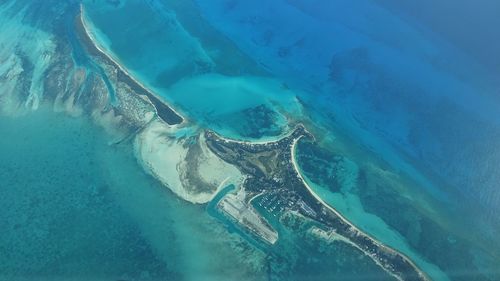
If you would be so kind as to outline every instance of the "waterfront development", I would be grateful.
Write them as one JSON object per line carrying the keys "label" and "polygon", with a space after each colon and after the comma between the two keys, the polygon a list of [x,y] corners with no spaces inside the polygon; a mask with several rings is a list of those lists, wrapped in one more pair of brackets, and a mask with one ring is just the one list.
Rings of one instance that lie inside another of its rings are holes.
{"label": "waterfront development", "polygon": [[[266,220],[258,214],[251,204],[252,199],[258,195],[266,195],[270,192],[275,193],[278,201],[288,205],[284,212],[297,212],[304,216],[324,224],[330,229],[349,240],[356,239],[353,243],[374,259],[376,263],[400,280],[426,280],[423,273],[412,263],[407,258],[375,241],[361,232],[336,213],[323,202],[318,202],[306,187],[294,161],[293,155],[296,143],[304,136],[312,140],[315,138],[302,125],[298,125],[288,136],[274,142],[257,143],[232,141],[220,138],[212,131],[205,131],[204,136],[208,146],[217,156],[236,167],[246,176],[236,195],[230,194],[221,199],[216,206],[242,226],[246,230],[256,235],[268,243],[273,244],[278,240],[278,234]],[[85,26],[82,5],[81,10],[76,22],[82,40],[89,50],[94,50],[93,54],[101,59],[105,69],[114,68],[110,73],[117,73],[117,84],[130,91],[129,95],[135,96],[136,100],[145,99],[149,101],[157,97],[137,82],[113,60],[96,46]],[[167,110],[171,115],[176,112],[162,101],[160,111],[157,107],[157,103],[150,102],[152,107],[147,111],[154,112],[168,125],[173,125],[183,118],[178,115],[172,119],[165,120],[158,112]],[[134,107],[145,108],[139,102],[126,100],[127,110],[117,113],[121,115],[137,111]],[[132,122],[128,123],[134,133],[138,133],[151,123],[151,119],[138,125]],[[120,80],[121,75],[129,78]],[[118,99],[123,102],[123,98]]]}
{"label": "waterfront development", "polygon": [[[0,30],[12,30],[11,34],[0,35],[0,130],[13,137],[0,139],[0,211],[0,252],[10,254],[0,255],[0,280],[54,280],[66,276],[71,280],[250,280],[304,281],[309,280],[461,280],[495,280],[498,252],[491,241],[495,241],[496,225],[473,213],[453,205],[461,199],[446,189],[444,184],[400,154],[356,131],[343,113],[328,101],[317,98],[316,93],[346,85],[328,85],[340,77],[350,80],[349,69],[364,65],[365,52],[349,54],[358,60],[350,61],[338,53],[332,60],[329,82],[318,82],[319,76],[303,78],[314,85],[300,85],[301,71],[320,74],[313,62],[301,68],[288,68],[289,58],[312,57],[298,52],[312,41],[311,37],[278,49],[275,62],[266,52],[281,36],[270,31],[252,42],[262,49],[258,58],[248,43],[218,23],[251,24],[254,33],[273,21],[239,12],[246,21],[232,14],[248,4],[238,1],[224,5],[228,18],[218,19],[218,0],[210,8],[200,1],[70,1],[66,3],[51,0],[44,4],[10,1],[0,4]],[[283,14],[299,16],[289,6],[300,7],[306,15],[315,14],[293,1],[276,13],[277,25]],[[475,272],[462,275],[457,268]],[[273,11],[275,3],[262,6]],[[305,28],[313,24],[303,18]]]}
{"label": "waterfront development", "polygon": [[164,101],[131,76],[123,67],[102,50],[99,46],[95,44],[88,31],[88,27],[85,26],[83,8],[83,4],[80,4],[80,13],[75,19],[76,29],[79,35],[79,38],[87,49],[87,51],[97,59],[102,61],[101,63],[112,68],[110,69],[106,68],[108,77],[110,75],[116,79],[115,83],[119,84],[122,83],[126,85],[128,89],[138,96],[143,96],[149,102],[153,104],[155,109],[155,113],[165,122],[170,125],[175,125],[183,122],[183,118]]}
{"label": "waterfront development", "polygon": [[[277,141],[260,144],[253,144],[249,142],[242,142],[225,139],[212,132],[207,132],[206,137],[208,145],[219,157],[239,168],[246,177],[238,194],[228,201],[222,201],[221,209],[227,212],[228,208],[225,204],[232,206],[238,205],[235,211],[229,213],[247,229],[253,230],[261,238],[270,243],[275,243],[277,234],[273,235],[268,233],[275,233],[264,219],[245,219],[250,212],[254,218],[256,215],[251,203],[256,196],[275,195],[275,206],[281,206],[281,212],[294,212],[320,223],[326,228],[325,233],[333,233],[345,239],[355,245],[398,280],[428,280],[424,273],[402,254],[381,244],[358,229],[325,203],[307,186],[296,165],[294,154],[296,143],[303,138],[315,139],[303,125],[298,125],[290,135]],[[273,211],[277,207],[271,207]]]}
{"label": "waterfront development", "polygon": [[[296,144],[303,137],[313,140],[314,138],[303,125],[298,125],[290,134],[275,141],[251,143],[227,140],[222,138],[212,131],[205,131],[201,137],[194,137],[202,146],[205,141],[207,146],[215,155],[236,168],[242,173],[237,193],[224,196],[217,204],[218,208],[246,231],[272,245],[278,241],[280,235],[252,205],[251,201],[257,196],[275,195],[276,203],[283,205],[281,212],[296,212],[327,227],[327,231],[337,232],[358,247],[381,267],[400,280],[408,280],[412,277],[416,280],[425,280],[424,274],[404,256],[382,245],[357,229],[322,201],[318,201],[307,188],[298,170],[293,156]],[[139,139],[150,128],[167,133],[172,130],[167,127],[181,123],[183,118],[164,102],[159,102],[158,97],[140,83],[133,79],[127,71],[108,55],[96,44],[85,23],[83,6],[80,6],[80,12],[75,21],[79,38],[90,55],[94,56],[116,88],[115,92],[117,103],[110,114],[105,103],[90,102],[93,110],[97,109],[114,116],[116,124],[111,124],[114,130],[119,129],[121,135],[116,143],[135,138]],[[195,176],[191,173],[186,181],[181,180],[177,193],[186,200],[192,201],[194,197],[205,191],[200,191],[200,186],[206,186],[200,176]],[[171,188],[173,185],[171,179],[163,176],[163,163],[150,161],[142,157],[145,168]],[[211,200],[223,185],[220,177],[208,191],[209,195],[201,200]],[[105,97],[97,95],[93,99],[109,101],[103,82],[93,86],[95,93],[104,93]],[[151,140],[158,142],[158,138]],[[163,138],[160,133],[159,138]]]}

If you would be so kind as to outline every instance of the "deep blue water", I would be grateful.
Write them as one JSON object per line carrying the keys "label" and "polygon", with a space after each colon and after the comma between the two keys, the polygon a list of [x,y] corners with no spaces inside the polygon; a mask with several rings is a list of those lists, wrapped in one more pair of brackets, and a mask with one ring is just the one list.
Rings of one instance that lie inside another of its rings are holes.
{"label": "deep blue water", "polygon": [[[83,1],[85,17],[99,43],[136,78],[151,88],[196,124],[237,139],[266,139],[282,134],[301,121],[316,135],[317,144],[301,143],[297,151],[300,168],[317,193],[360,228],[408,256],[434,280],[498,280],[500,276],[500,222],[497,216],[500,204],[500,92],[498,58],[497,4],[483,0],[472,6],[443,0],[436,3],[403,4],[390,1],[217,0],[213,1],[128,0],[124,1]],[[325,246],[302,232],[294,233],[274,220],[282,240],[273,248],[263,247],[201,206],[185,203],[141,170],[130,145],[110,146],[106,133],[84,117],[73,118],[51,112],[46,105],[35,111],[10,96],[28,98],[30,93],[43,104],[42,81],[52,56],[63,52],[55,47],[57,40],[69,41],[71,59],[77,67],[101,76],[111,94],[115,90],[102,68],[85,53],[75,35],[72,23],[78,9],[79,1],[63,2],[2,1],[0,10],[0,214],[0,280],[53,280],[59,278],[66,280],[386,280],[388,276],[358,251],[341,242]],[[469,14],[468,22],[459,20]]]}

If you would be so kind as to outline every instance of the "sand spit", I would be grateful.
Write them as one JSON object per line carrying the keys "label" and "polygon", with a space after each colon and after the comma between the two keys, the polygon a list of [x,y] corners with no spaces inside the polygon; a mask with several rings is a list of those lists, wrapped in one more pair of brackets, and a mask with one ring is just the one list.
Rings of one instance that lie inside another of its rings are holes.
{"label": "sand spit", "polygon": [[[379,247],[392,254],[401,256],[404,260],[412,266],[418,274],[418,277],[423,280],[430,280],[428,276],[407,256],[404,254],[383,244],[368,234],[362,231],[354,225],[343,216],[335,209],[324,201],[320,196],[316,194],[303,177],[298,166],[295,154],[297,144],[301,137],[295,139],[291,147],[291,160],[294,168],[303,184],[307,189],[312,196],[319,202],[328,209],[334,213],[344,222],[349,225],[359,233],[366,236],[370,240]],[[388,271],[386,267],[382,265],[377,256],[369,254],[364,251],[362,251],[374,260],[376,264],[398,280],[404,280],[392,272]],[[356,248],[362,249],[356,245]],[[344,241],[350,241],[349,239]]]}
{"label": "sand spit", "polygon": [[147,173],[151,174],[182,199],[194,203],[208,203],[220,189],[229,184],[239,184],[242,180],[242,176],[237,168],[222,161],[207,148],[200,130],[196,133],[186,136],[178,136],[179,131],[187,128],[186,120],[160,98],[133,77],[113,58],[104,51],[96,42],[85,20],[83,6],[75,21],[80,40],[90,54],[99,64],[114,88],[116,104],[100,112],[93,112],[94,119],[109,131],[114,132],[118,136],[115,143],[132,140],[136,157]]}
{"label": "sand spit", "polygon": [[145,96],[155,107],[159,117],[168,124],[173,125],[181,124],[185,121],[184,118],[171,107],[160,97],[151,91],[145,86],[137,80],[111,56],[104,51],[97,43],[93,35],[85,21],[83,4],[80,4],[80,14],[76,17],[75,24],[80,39],[89,53],[102,61],[109,66],[114,66],[117,80],[126,84],[130,87],[132,91],[139,95]]}
{"label": "sand spit", "polygon": [[206,203],[212,200],[220,189],[229,184],[239,184],[242,180],[242,175],[236,168],[222,161],[207,148],[204,139],[198,134],[179,138],[175,137],[178,128],[164,124],[160,119],[154,120],[135,137],[134,144],[134,149],[138,160],[147,172],[159,180],[178,196],[187,201],[194,203]]}

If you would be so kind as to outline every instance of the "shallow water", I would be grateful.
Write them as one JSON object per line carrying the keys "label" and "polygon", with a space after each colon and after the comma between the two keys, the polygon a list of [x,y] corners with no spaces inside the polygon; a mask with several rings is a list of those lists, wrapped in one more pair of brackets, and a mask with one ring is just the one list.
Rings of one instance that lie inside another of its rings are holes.
{"label": "shallow water", "polygon": [[[494,144],[498,139],[497,112],[488,99],[474,99],[473,90],[490,91],[477,84],[485,70],[469,60],[453,46],[434,37],[428,30],[417,31],[409,19],[396,17],[372,3],[325,6],[325,11],[311,8],[302,1],[249,2],[235,1],[214,1],[211,6],[201,1],[127,1],[84,1],[85,18],[99,44],[137,78],[187,117],[189,125],[173,134],[177,139],[194,133],[199,128],[211,128],[227,137],[251,140],[272,139],[288,131],[296,122],[303,122],[316,134],[317,144],[299,143],[298,155],[299,166],[318,194],[358,227],[388,245],[404,253],[435,280],[496,280],[498,276],[498,230],[493,209],[484,209],[482,202],[495,206],[496,152]],[[43,77],[52,56],[59,54],[55,42],[67,40],[71,45],[70,60],[87,72],[101,76],[112,97],[115,87],[102,68],[86,54],[71,27],[79,2],[36,4],[8,1],[0,5],[0,28],[11,31],[0,35],[0,76],[10,78],[0,80],[0,113],[17,117],[0,117],[0,272],[0,280],[114,280],[386,280],[390,277],[354,247],[340,242],[329,243],[313,237],[304,227],[294,231],[275,216],[259,208],[279,232],[281,238],[276,246],[265,245],[210,208],[185,202],[144,172],[134,156],[131,142],[111,145],[113,139],[84,116],[71,118],[43,104]],[[376,25],[341,12],[345,10],[369,13],[380,21]],[[10,93],[19,93],[29,103],[5,103]],[[62,14],[65,27],[49,25]],[[335,15],[335,23],[326,30],[329,12]],[[400,73],[393,72],[402,65],[412,65]],[[478,179],[484,176],[485,188],[479,189]],[[449,124],[463,124],[463,130]],[[431,60],[442,55],[442,62]],[[456,153],[465,145],[464,154]]]}
{"label": "shallow water", "polygon": [[[60,114],[41,110],[27,116],[14,119],[0,119],[0,128],[9,138],[1,138],[0,196],[2,209],[0,220],[2,229],[0,242],[1,280],[53,280],[61,278],[65,280],[108,280],[113,279],[136,280],[233,280],[238,275],[252,281],[253,272],[239,247],[249,247],[237,236],[228,234],[202,207],[181,202],[166,188],[161,186],[143,172],[132,155],[129,146],[111,147],[101,131],[85,120],[70,118]],[[210,258],[217,248],[218,260]]]}
{"label": "shallow water", "polygon": [[[208,214],[203,206],[195,206],[179,200],[167,189],[142,172],[126,145],[110,146],[102,131],[83,119],[76,119],[42,109],[34,113],[13,119],[0,119],[0,128],[9,138],[1,138],[0,194],[2,210],[0,217],[2,231],[0,235],[1,261],[0,280],[53,280],[61,278],[65,280],[107,280],[111,279],[138,280],[233,280],[238,277],[247,280],[266,280],[269,274],[278,280],[302,280],[306,276],[316,276],[321,280],[330,276],[358,276],[362,272],[372,278],[384,280],[387,276],[372,261],[350,247],[341,243],[328,247],[325,253],[302,240],[303,233],[285,234],[279,246],[273,248],[261,247],[243,240],[232,224],[224,224]],[[270,253],[269,261],[263,259]]]}
{"label": "shallow water", "polygon": [[115,162],[113,158],[108,162],[101,160],[108,155],[123,157],[124,151],[111,151],[101,133],[84,120],[74,119],[42,110],[29,115],[12,119],[0,119],[0,126],[3,136],[0,141],[0,155],[2,162],[0,169],[0,194],[2,210],[0,217],[1,226],[0,241],[1,254],[0,259],[0,280],[28,280],[34,278],[41,280],[52,280],[62,278],[67,280],[134,279],[154,280],[162,277],[175,276],[168,265],[161,261],[143,234],[137,223],[116,195],[115,189],[110,186],[109,176],[104,165],[114,165],[114,169],[120,170],[129,164],[135,169],[134,162]]}
{"label": "shallow water", "polygon": [[[480,278],[491,278],[496,276],[496,250],[487,247],[490,240],[482,236],[484,229],[480,223],[472,221],[474,217],[460,209],[456,209],[450,214],[451,205],[442,203],[436,206],[427,195],[419,196],[407,191],[405,187],[401,187],[396,176],[389,171],[376,169],[367,162],[358,165],[349,158],[356,156],[346,150],[331,151],[317,148],[306,142],[301,142],[298,147],[297,160],[311,186],[326,202],[335,208],[356,225],[387,245],[394,247],[407,255],[421,268],[435,280],[466,280],[472,276],[483,274]],[[363,161],[369,161],[369,157],[362,156]],[[457,220],[456,216],[461,213],[462,220]],[[471,225],[475,225],[477,229],[471,230]]]}

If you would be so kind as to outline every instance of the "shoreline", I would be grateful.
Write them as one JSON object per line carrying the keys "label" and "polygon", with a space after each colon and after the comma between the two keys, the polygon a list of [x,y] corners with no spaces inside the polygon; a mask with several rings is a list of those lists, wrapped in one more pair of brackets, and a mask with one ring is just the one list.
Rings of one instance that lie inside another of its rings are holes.
{"label": "shoreline", "polygon": [[[330,217],[334,216],[347,228],[341,228],[342,231],[347,231],[356,236],[350,237],[357,239],[359,243],[365,243],[358,239],[364,239],[374,249],[365,251],[360,245],[356,247],[373,260],[374,263],[391,276],[400,281],[406,280],[405,277],[412,277],[416,280],[431,281],[430,277],[421,269],[404,253],[384,244],[373,236],[362,231],[321,198],[305,180],[300,171],[296,158],[296,148],[299,140],[303,137],[311,137],[314,141],[314,138],[302,124],[298,124],[294,130],[287,135],[285,144],[282,139],[275,141],[260,142],[260,144],[249,142],[239,141],[225,138],[213,132],[206,131],[218,140],[222,155],[219,156],[233,165],[240,165],[246,168],[245,160],[237,161],[245,154],[238,154],[235,147],[226,147],[226,145],[233,146],[243,146],[243,152],[245,147],[260,146],[266,146],[270,150],[280,151],[285,155],[286,159],[282,159],[282,163],[291,162],[290,173],[294,173],[292,177],[306,187],[301,187],[306,196],[315,201],[316,205],[324,209],[315,212],[329,212]],[[263,188],[253,191],[264,190],[268,190],[277,186],[264,184]],[[401,270],[394,268],[399,263],[401,263]],[[329,230],[333,230],[330,224],[325,223]],[[349,239],[350,233],[345,233],[344,237]],[[316,213],[314,213],[312,219],[322,219],[316,217]],[[245,172],[253,175],[253,172],[248,170]],[[278,176],[287,176],[279,174]],[[261,176],[265,178],[266,174]],[[285,145],[287,147],[279,147]]]}
{"label": "shoreline", "polygon": [[180,125],[188,121],[184,117],[158,95],[149,90],[146,86],[136,79],[119,63],[100,46],[96,43],[97,41],[92,34],[88,26],[85,22],[83,4],[80,4],[80,8],[79,13],[75,20],[77,34],[84,46],[90,54],[100,57],[117,68],[118,72],[118,80],[121,80],[129,86],[138,94],[147,96],[156,109],[158,116],[169,125]]}
{"label": "shoreline", "polygon": [[371,258],[376,265],[380,267],[384,271],[396,279],[400,281],[405,281],[405,280],[394,274],[386,270],[385,269],[383,265],[377,259],[373,258],[372,254],[371,254],[364,250],[358,245],[347,238],[334,232],[328,231],[323,230],[315,226],[312,228],[312,232],[320,237],[328,241],[340,241],[346,243],[362,252],[365,255]]}
{"label": "shoreline", "polygon": [[[409,263],[424,280],[429,281],[431,280],[428,277],[409,257],[402,253],[390,247],[383,244],[376,239],[371,236],[358,228],[349,221],[336,210],[327,203],[318,195],[314,191],[305,180],[300,172],[300,170],[296,161],[295,152],[297,143],[303,136],[294,139],[291,149],[291,158],[293,166],[297,174],[304,185],[308,189],[309,193],[325,207],[334,213],[345,223],[349,225],[358,231],[358,232],[363,234],[370,239],[373,243],[382,248],[394,254],[399,255]],[[382,269],[398,279],[401,279],[389,272],[375,260],[374,260]]]}
{"label": "shoreline", "polygon": [[[270,137],[270,138],[266,140],[254,141],[247,140],[229,139],[216,132],[213,130],[208,130],[217,136],[218,137],[227,142],[238,143],[238,144],[257,145],[265,145],[278,142],[282,139],[289,137],[300,127],[305,127],[302,123],[298,123],[294,128],[277,136]],[[315,136],[311,134],[310,136],[315,140]]]}
{"label": "shoreline", "polygon": [[[93,48],[96,55],[108,61],[119,70],[118,79],[123,78],[128,82],[127,84],[139,93],[142,93],[149,98],[157,110],[160,117],[160,109],[162,106],[167,108],[175,114],[182,121],[173,124],[162,118],[168,125],[178,125],[187,121],[163,100],[138,81],[120,64],[108,54],[95,42],[98,41],[94,38],[85,22],[83,4],[80,4],[80,13],[78,19],[81,26],[87,40],[85,46]],[[349,225],[373,241],[373,243],[391,253],[399,255],[409,263],[424,280],[428,280],[427,275],[416,266],[411,259],[404,254],[390,247],[383,244],[355,226],[345,218],[336,210],[327,203],[318,195],[312,189],[305,180],[300,172],[295,157],[295,149],[298,142],[303,136],[294,139],[291,148],[291,159],[294,169],[302,182],[306,187],[311,195],[324,206],[335,214],[345,223]],[[284,133],[267,140],[261,141],[242,140],[228,139],[212,131],[225,141],[230,142],[253,145],[258,144],[265,145],[276,142],[293,134],[299,126],[304,126],[300,123],[287,133]],[[396,279],[401,280],[398,276],[386,270],[377,260],[372,258],[374,262]],[[225,178],[219,185],[216,194],[221,191],[218,189],[229,179]],[[124,77],[120,77],[121,73]],[[81,39],[85,41],[86,38]],[[161,104],[159,108],[158,103]]]}

